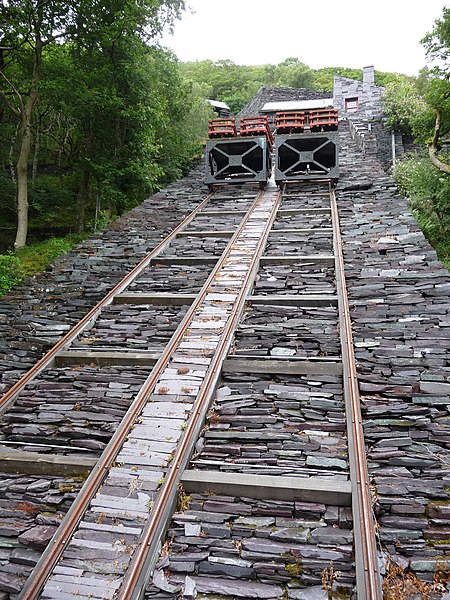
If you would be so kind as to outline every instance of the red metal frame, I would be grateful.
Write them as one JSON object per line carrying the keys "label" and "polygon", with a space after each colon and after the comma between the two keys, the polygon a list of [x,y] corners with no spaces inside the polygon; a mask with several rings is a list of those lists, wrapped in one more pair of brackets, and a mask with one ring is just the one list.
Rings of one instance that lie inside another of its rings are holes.
{"label": "red metal frame", "polygon": [[218,118],[214,119],[209,119],[208,138],[236,137],[237,133],[235,119],[233,118]]}
{"label": "red metal frame", "polygon": [[272,147],[274,142],[273,136],[269,126],[267,116],[257,116],[251,117],[242,118],[240,122],[240,135],[243,136],[266,135],[267,139],[270,147]]}
{"label": "red metal frame", "polygon": [[306,119],[306,115],[304,111],[297,112],[280,112],[276,113],[276,131],[278,134],[303,133],[304,131]]}
{"label": "red metal frame", "polygon": [[335,109],[322,109],[318,110],[311,110],[309,113],[309,124],[311,132],[330,131],[336,131],[338,128],[338,111]]}

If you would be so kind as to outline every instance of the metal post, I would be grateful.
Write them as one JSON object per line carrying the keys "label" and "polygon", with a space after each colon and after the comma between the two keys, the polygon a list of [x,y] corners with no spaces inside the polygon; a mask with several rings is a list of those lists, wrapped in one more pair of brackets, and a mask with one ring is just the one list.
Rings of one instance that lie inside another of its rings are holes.
{"label": "metal post", "polygon": [[395,136],[395,132],[393,129],[391,133],[392,154],[392,166],[395,167],[396,161],[396,155]]}

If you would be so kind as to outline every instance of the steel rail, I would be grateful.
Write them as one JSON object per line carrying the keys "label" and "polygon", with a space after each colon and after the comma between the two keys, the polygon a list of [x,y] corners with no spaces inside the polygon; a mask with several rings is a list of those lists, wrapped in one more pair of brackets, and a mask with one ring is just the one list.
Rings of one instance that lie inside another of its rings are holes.
{"label": "steel rail", "polygon": [[23,376],[0,398],[0,415],[4,412],[15,400],[24,387],[52,363],[59,351],[67,349],[77,336],[88,326],[95,320],[103,308],[112,302],[114,297],[126,289],[150,263],[157,255],[163,251],[166,247],[178,234],[182,230],[198,215],[214,194],[214,192],[208,194],[206,198],[186,217],[111,290],[60,340]]}
{"label": "steel rail", "polygon": [[[198,306],[204,298],[211,283],[220,267],[223,259],[219,258],[196,300],[189,308],[184,317],[146,381],[133,402],[79,493],[58,529],[30,575],[19,597],[20,600],[36,600],[57,562],[69,543],[70,539],[88,507],[89,503],[105,480],[108,470],[114,462],[131,427],[142,410],[158,379],[167,364],[172,353],[182,338]],[[242,222],[245,224],[252,209],[262,195],[261,190]],[[227,248],[233,243],[238,234],[237,230]],[[225,248],[222,257],[228,252]],[[209,194],[207,198],[203,203],[212,196]]]}
{"label": "steel rail", "polygon": [[382,595],[380,574],[368,473],[357,375],[353,341],[352,327],[347,292],[339,217],[334,189],[330,185],[330,196],[334,234],[333,239],[335,258],[336,283],[339,307],[339,312],[342,354],[343,377],[349,454],[350,476],[352,487],[352,503],[357,595],[358,600],[382,600]]}
{"label": "steel rail", "polygon": [[[203,424],[221,373],[221,369],[232,342],[234,331],[241,317],[250,287],[256,275],[260,257],[263,251],[281,201],[281,191],[278,191],[276,199],[254,251],[242,286],[234,302],[233,309],[221,335],[220,340],[196,399],[186,430],[175,452],[173,460],[165,479],[161,492],[153,506],[150,518],[145,527],[138,547],[134,553],[124,581],[119,591],[118,600],[137,600],[142,598],[149,578],[156,563],[161,542],[166,530],[171,516],[178,491],[178,485],[183,471],[186,467]],[[235,239],[244,227],[240,227],[236,234]],[[232,242],[228,247],[230,251],[234,248]]]}

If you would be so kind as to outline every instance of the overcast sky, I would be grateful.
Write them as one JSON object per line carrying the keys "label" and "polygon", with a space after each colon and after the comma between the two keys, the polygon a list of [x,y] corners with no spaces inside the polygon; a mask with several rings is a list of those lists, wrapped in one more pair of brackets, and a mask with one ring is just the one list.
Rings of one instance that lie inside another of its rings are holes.
{"label": "overcast sky", "polygon": [[449,6],[444,0],[332,0],[310,1],[292,0],[186,0],[193,12],[186,11],[181,21],[176,23],[174,35],[164,35],[162,43],[173,50],[181,61],[229,59],[238,64],[276,64],[288,57],[296,57],[312,68],[335,66],[360,68],[373,64],[377,70],[396,72],[414,75],[426,64],[425,54],[419,40],[433,28],[434,20],[441,17],[444,6]]}

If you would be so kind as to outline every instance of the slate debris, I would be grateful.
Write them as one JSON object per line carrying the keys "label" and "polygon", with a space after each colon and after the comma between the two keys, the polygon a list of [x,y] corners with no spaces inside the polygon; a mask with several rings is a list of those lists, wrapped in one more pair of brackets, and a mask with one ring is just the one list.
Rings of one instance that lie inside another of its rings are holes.
{"label": "slate debris", "polygon": [[269,256],[274,255],[278,256],[287,255],[297,255],[302,256],[314,254],[330,255],[333,251],[332,233],[327,231],[314,233],[302,232],[287,232],[282,234],[278,232],[271,231],[266,248],[266,254]]}
{"label": "slate debris", "polygon": [[338,312],[336,307],[322,307],[302,308],[304,307],[251,304],[242,321],[236,334],[235,353],[240,356],[249,355],[267,356],[280,354],[280,349],[285,349],[285,356],[340,356],[340,343],[338,331]]}
{"label": "slate debris", "polygon": [[[448,461],[450,368],[448,363],[450,314],[450,278],[409,213],[405,202],[374,156],[361,157],[342,123],[341,130],[341,178],[337,191],[342,229],[369,464],[381,539],[386,552],[427,582],[432,580],[436,564],[450,559],[449,465]],[[277,563],[284,543],[302,545],[302,575],[311,596],[320,598],[319,572],[324,560],[336,560],[344,577],[340,585],[352,590],[352,571],[341,566],[351,564],[350,518],[347,511],[333,507],[278,504],[257,505],[247,499],[194,497],[190,509],[196,528],[187,528],[178,514],[170,529],[176,534],[171,582],[179,589],[196,590],[205,597],[228,592],[228,597],[277,597],[286,585],[289,598],[303,597],[286,565]],[[202,169],[160,193],[55,263],[49,272],[19,287],[0,303],[2,385],[4,390],[54,342],[171,228],[204,194],[201,187]],[[298,381],[239,374],[224,382],[195,460],[199,468],[280,470],[280,465],[300,475],[331,471],[331,477],[346,477],[341,455],[332,454],[344,437],[340,382],[308,377]],[[53,511],[41,511],[32,522],[10,514],[0,534],[0,585],[11,587],[3,594],[15,594],[20,581],[12,576],[12,567],[23,575],[35,558],[17,539],[29,530],[47,531],[58,523]],[[153,265],[136,284],[136,289],[171,291],[185,280],[182,292],[198,289],[208,270],[199,265]],[[273,254],[331,253],[329,237],[272,234],[267,252]],[[46,506],[66,507],[70,492],[62,502],[60,492],[42,480],[6,477],[6,494],[16,493],[22,502],[35,502],[37,494],[44,494]],[[325,208],[330,202],[317,186],[289,186],[282,208]],[[296,280],[278,266],[264,266],[258,280],[267,293],[293,293]],[[31,401],[7,426],[30,427],[30,442],[47,438],[49,424],[38,424]],[[204,239],[204,243],[192,237],[177,240],[181,255],[219,253],[226,239]],[[80,439],[101,447],[104,431],[115,426],[107,416],[99,429],[94,415],[87,429],[79,431],[72,427],[67,439]],[[254,347],[243,351],[279,352],[286,356],[297,349],[287,342],[286,330],[297,336],[291,312],[279,346],[264,347],[261,331]],[[323,273],[329,290],[333,288],[331,272],[311,265],[297,277],[306,290],[322,284]],[[211,202],[211,208],[246,210],[251,200],[250,195],[237,198],[227,189]],[[60,435],[68,433],[58,425],[60,407],[41,408]],[[314,407],[308,390],[324,389],[326,395],[316,396]],[[61,395],[61,381],[54,379],[54,395]],[[306,447],[299,447],[300,432],[307,437]],[[258,328],[269,316],[263,307]],[[167,598],[153,588],[149,597]],[[199,521],[206,535],[195,535]],[[336,542],[347,549],[337,556]],[[294,466],[293,455],[306,463]],[[274,567],[269,549],[277,552]],[[102,526],[113,526],[108,516]],[[122,382],[125,371],[116,372]],[[68,372],[74,379],[77,368]],[[267,519],[252,522],[238,519]],[[334,546],[325,545],[332,537]],[[148,493],[155,482],[148,482]]]}
{"label": "slate debris", "polygon": [[[448,336],[449,311],[448,290],[449,276],[420,232],[391,180],[374,157],[361,158],[344,128],[342,134],[342,178],[337,190],[344,239],[348,281],[370,471],[376,500],[375,508],[380,527],[380,537],[386,552],[405,568],[412,568],[424,581],[432,581],[439,560],[448,560],[450,552],[447,504],[449,500],[448,434],[447,430],[449,397]],[[273,422],[274,410],[263,404],[264,392],[257,388],[260,377],[240,374],[223,382],[195,461],[195,468],[242,470],[263,464],[263,469],[270,469],[271,451],[285,441],[284,431]],[[264,591],[237,589],[239,573],[226,563],[226,567],[208,566],[209,579],[216,578],[224,597],[263,597]],[[173,563],[182,562],[183,569],[173,568],[173,582],[181,582],[186,571],[200,586],[204,580],[195,560],[189,560],[191,538],[176,537],[175,518],[171,531],[181,546],[175,545]],[[199,542],[210,563],[213,546],[205,535]],[[263,334],[254,345],[247,344],[249,353],[262,351]],[[320,597],[320,587],[310,587],[305,597]],[[267,322],[267,313],[258,325],[266,326],[266,334],[277,326]],[[248,587],[256,583],[258,574],[245,575]],[[251,549],[243,549],[237,558],[249,561]],[[151,589],[148,597],[167,598],[160,590]],[[273,288],[283,289],[276,276],[269,272]],[[314,533],[308,540],[323,542],[328,536]],[[228,498],[223,513],[234,521]],[[204,597],[211,597],[216,590],[206,588]],[[241,455],[244,447],[248,454],[244,467]],[[274,576],[275,570],[270,562],[264,566]],[[224,538],[217,538],[217,544],[223,552]],[[235,568],[251,568],[248,564],[234,563]],[[196,497],[191,508],[198,513],[199,506]],[[315,200],[306,193],[305,206]],[[308,467],[314,467],[315,456],[310,456]],[[269,248],[269,252],[284,252],[280,244],[276,250]],[[288,597],[302,597],[299,592],[288,593]],[[262,542],[253,546],[249,547],[262,551]],[[298,200],[293,193],[292,204],[298,206]],[[187,550],[186,563],[181,557]],[[332,506],[329,514],[337,515]],[[274,462],[273,470],[281,472]]]}
{"label": "slate debris", "polygon": [[0,393],[5,392],[55,343],[145,256],[208,194],[203,185],[204,167],[200,165],[185,178],[170,185],[148,199],[103,230],[85,240],[66,255],[56,260],[46,272],[28,279],[14,288],[8,296],[0,299]]}
{"label": "slate debris", "polygon": [[330,210],[330,199],[328,191],[321,185],[315,182],[304,182],[298,183],[294,182],[290,182],[283,193],[282,209],[325,209]]}
{"label": "slate debris", "polygon": [[334,275],[334,267],[312,264],[305,260],[296,264],[282,265],[262,265],[259,270],[254,288],[254,294],[259,295],[269,295],[273,294],[280,295],[306,295],[315,294],[332,296],[336,294]]}
{"label": "slate debris", "polygon": [[[192,494],[189,509],[174,514],[167,535],[170,551],[159,567],[166,576],[163,583],[154,578],[147,588],[145,599],[176,599],[178,592],[167,592],[167,585],[181,586],[187,576],[194,581],[199,597],[212,598],[216,593],[226,598],[321,598],[322,571],[330,566],[331,562],[340,573],[334,589],[347,596],[353,589],[355,576],[352,558],[352,541],[351,522],[344,525],[338,516],[338,524],[334,520],[334,514],[344,513],[347,509],[336,507],[335,511],[320,504],[256,500],[226,496],[207,496]],[[197,535],[186,536],[186,527],[189,523],[200,527]],[[211,526],[211,516],[214,516],[215,525]]]}
{"label": "slate debris", "polygon": [[83,482],[79,480],[41,476],[29,476],[0,473],[0,599],[13,600],[21,590],[25,581],[31,572],[81,487]]}
{"label": "slate debris", "polygon": [[195,456],[192,463],[195,468],[230,472],[307,477],[316,476],[340,480],[348,480],[347,448],[342,393],[342,378],[335,376],[267,376],[233,375],[225,376],[209,415],[203,435],[204,441],[201,451]]}
{"label": "slate debris", "polygon": [[331,217],[331,211],[326,212],[314,212],[290,214],[279,213],[279,214],[273,225],[273,231],[278,232],[287,229],[295,229],[331,227],[332,226]]}
{"label": "slate debris", "polygon": [[234,186],[221,190],[219,189],[210,200],[208,206],[208,210],[219,211],[221,210],[246,212],[250,208],[254,201],[257,189],[258,188],[254,185],[249,184],[245,186]]}
{"label": "slate debris", "polygon": [[41,453],[55,453],[54,446],[58,446],[58,453],[65,454],[72,453],[99,456],[118,426],[134,398],[149,374],[151,368],[127,367],[74,366],[48,369],[32,381],[19,395],[17,400],[0,418],[0,441],[9,442],[7,447],[11,449],[16,441],[21,450],[37,451]]}
{"label": "slate debris", "polygon": [[[78,588],[81,595],[93,586],[92,597],[113,598],[137,545],[144,525],[158,496],[160,487],[186,425],[186,420],[193,408],[193,404],[206,373],[206,367],[202,369],[200,365],[208,365],[247,271],[233,264],[224,264],[211,283],[206,297],[194,314],[184,335],[171,358],[158,376],[154,391],[123,443],[113,466],[83,517],[62,556],[58,568],[75,569],[78,574],[75,581],[62,581],[57,570],[52,573],[43,589],[43,598],[50,598],[55,591],[69,594]],[[149,332],[149,326],[162,324],[164,330],[176,324],[179,310],[166,307],[151,309],[145,305],[139,308],[118,305],[116,310],[106,310],[88,332],[87,343],[99,338],[102,345],[107,338],[113,344],[122,342],[121,331],[132,340],[138,340],[142,325],[146,331],[142,337],[157,343],[158,333]],[[249,218],[247,226],[253,232],[262,229],[276,200],[276,194],[272,193],[271,197],[262,208]],[[258,246],[258,237],[253,235],[252,239],[236,239],[233,252],[245,260]],[[212,524],[209,531],[222,538],[230,536],[227,528]],[[166,584],[163,577],[155,580],[167,590],[172,591],[177,588]],[[197,535],[197,528],[186,527],[185,535]],[[242,576],[248,572],[240,569],[238,574]],[[90,575],[96,573],[94,584]]]}
{"label": "slate debris", "polygon": [[[235,215],[211,215],[201,213],[195,217],[188,226],[186,230],[187,233],[194,231],[232,231],[239,225],[242,219],[242,215],[239,214]],[[212,205],[208,210],[213,210]],[[228,207],[223,209],[228,211]],[[215,206],[214,210],[217,210]]]}
{"label": "slate debris", "polygon": [[102,349],[108,351],[120,350],[137,351],[150,350],[156,353],[163,351],[182,319],[189,306],[163,306],[122,304],[113,304],[106,307],[102,311],[92,328],[76,340],[72,346],[73,349]]}
{"label": "slate debris", "polygon": [[155,263],[150,265],[130,286],[127,291],[134,293],[142,292],[153,293],[176,293],[182,290],[185,294],[198,293],[209,275],[211,269],[211,265],[197,265],[193,264],[175,265],[160,264],[156,259]]}
{"label": "slate debris", "polygon": [[217,236],[212,237],[185,236],[175,238],[170,244],[166,251],[160,255],[164,257],[170,257],[172,256],[188,258],[215,257],[219,258],[223,252],[229,241],[229,236],[221,236],[218,232]]}

